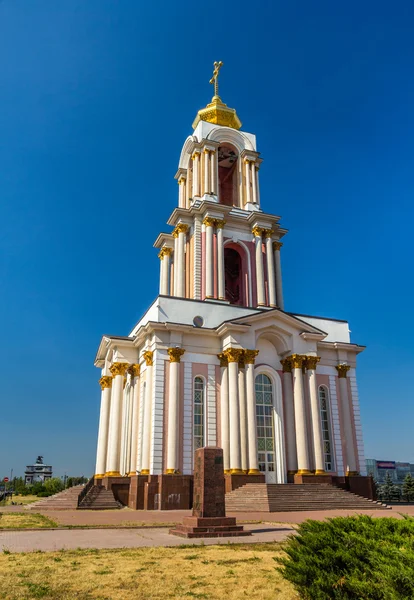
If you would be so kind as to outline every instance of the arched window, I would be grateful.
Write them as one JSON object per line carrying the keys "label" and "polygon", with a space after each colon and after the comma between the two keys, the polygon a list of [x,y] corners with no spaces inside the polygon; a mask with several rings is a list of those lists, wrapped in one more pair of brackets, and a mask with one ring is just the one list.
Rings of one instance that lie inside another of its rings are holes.
{"label": "arched window", "polygon": [[199,448],[204,446],[204,405],[205,387],[203,377],[195,377],[194,381],[193,402],[193,443],[194,451]]}
{"label": "arched window", "polygon": [[219,203],[229,206],[239,206],[238,197],[238,154],[237,149],[230,144],[226,143],[218,147],[218,167],[219,189]]}
{"label": "arched window", "polygon": [[324,386],[319,386],[319,396],[320,414],[322,434],[324,458],[325,471],[329,472],[334,470],[333,461],[333,454],[331,430],[331,425],[329,401],[329,396],[328,389]]}
{"label": "arched window", "polygon": [[273,387],[270,378],[264,374],[259,374],[255,380],[256,412],[257,433],[258,443],[258,456],[259,470],[267,474],[266,481],[276,483],[276,478],[273,482],[271,480],[275,475],[274,431],[273,422]]}

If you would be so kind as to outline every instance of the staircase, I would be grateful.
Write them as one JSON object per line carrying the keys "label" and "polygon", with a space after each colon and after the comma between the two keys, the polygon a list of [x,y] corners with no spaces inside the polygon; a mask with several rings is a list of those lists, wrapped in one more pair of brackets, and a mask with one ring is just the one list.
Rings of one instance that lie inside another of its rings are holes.
{"label": "staircase", "polygon": [[246,484],[227,494],[225,498],[227,512],[277,512],[331,510],[337,509],[354,510],[374,510],[388,508],[388,506],[379,502],[370,500],[329,484]]}
{"label": "staircase", "polygon": [[40,499],[26,506],[28,510],[49,510],[53,511],[58,510],[73,510],[77,509],[78,503],[78,497],[83,487],[81,484],[67,489],[52,496]]}
{"label": "staircase", "polygon": [[124,508],[119,501],[115,500],[112,490],[108,490],[101,486],[93,485],[84,498],[80,502],[79,506],[76,507],[80,510],[107,510]]}

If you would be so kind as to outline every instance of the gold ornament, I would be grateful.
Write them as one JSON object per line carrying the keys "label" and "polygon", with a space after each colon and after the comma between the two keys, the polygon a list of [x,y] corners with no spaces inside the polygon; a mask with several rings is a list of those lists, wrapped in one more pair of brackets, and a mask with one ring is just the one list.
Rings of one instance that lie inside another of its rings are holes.
{"label": "gold ornament", "polygon": [[259,353],[259,351],[257,350],[253,350],[245,349],[244,352],[244,362],[247,364],[255,364],[255,359]]}
{"label": "gold ornament", "polygon": [[99,379],[99,383],[101,388],[101,390],[104,390],[106,388],[111,388],[112,384],[112,377],[108,376],[104,376]]}
{"label": "gold ornament", "polygon": [[264,229],[258,226],[254,226],[252,230],[252,234],[256,237],[262,237],[262,232],[263,234]]}
{"label": "gold ornament", "polygon": [[292,354],[289,358],[291,362],[293,370],[294,369],[301,369],[303,365],[304,360],[306,357],[302,355],[296,354]]}
{"label": "gold ornament", "polygon": [[132,377],[136,377],[140,376],[140,365],[138,364],[131,364],[129,368],[128,367],[128,372]]}
{"label": "gold ornament", "polygon": [[280,250],[283,245],[284,244],[278,241],[274,241],[273,244],[273,250],[277,250],[281,251]]}
{"label": "gold ornament", "polygon": [[286,358],[280,361],[282,365],[283,371],[283,373],[291,373],[292,371],[292,364],[290,358]]}
{"label": "gold ornament", "polygon": [[338,372],[338,377],[341,378],[346,378],[347,376],[347,374],[351,367],[348,365],[344,364],[340,364],[335,367]]}
{"label": "gold ornament", "polygon": [[215,225],[217,229],[223,229],[226,223],[226,221],[225,220],[215,219]]}
{"label": "gold ornament", "polygon": [[214,227],[215,225],[215,219],[210,217],[205,217],[202,223],[207,227]]}
{"label": "gold ornament", "polygon": [[226,350],[222,353],[227,357],[228,362],[236,362],[238,363],[240,361],[243,354],[243,349],[230,348]]}
{"label": "gold ornament", "polygon": [[113,377],[115,377],[118,375],[124,376],[130,364],[126,363],[122,363],[118,362],[117,363],[113,363],[109,369]]}
{"label": "gold ornament", "polygon": [[263,231],[265,235],[266,238],[271,238],[274,232],[272,229],[264,229]]}
{"label": "gold ornament", "polygon": [[173,253],[173,249],[168,247],[164,247],[166,246],[162,247],[158,256],[161,260],[162,258],[163,260],[164,256],[169,256]]}
{"label": "gold ornament", "polygon": [[143,357],[146,362],[146,365],[149,366],[153,366],[153,352],[151,351],[146,351],[143,353]]}
{"label": "gold ornament", "polygon": [[309,370],[316,370],[317,364],[320,360],[320,357],[316,356],[306,356],[305,363],[306,369]]}
{"label": "gold ornament", "polygon": [[200,151],[195,151],[192,156],[192,159],[194,162],[195,158],[201,157],[200,156]]}
{"label": "gold ornament", "polygon": [[181,356],[185,353],[185,350],[181,348],[168,348],[168,353],[170,358],[170,362],[180,363]]}
{"label": "gold ornament", "polygon": [[176,238],[177,238],[180,233],[182,233],[186,234],[189,228],[189,226],[188,224],[180,223],[178,224],[177,224],[172,233],[173,237]]}
{"label": "gold ornament", "polygon": [[220,367],[227,367],[228,365],[228,361],[227,356],[223,353],[221,353],[216,356],[219,358],[220,362]]}

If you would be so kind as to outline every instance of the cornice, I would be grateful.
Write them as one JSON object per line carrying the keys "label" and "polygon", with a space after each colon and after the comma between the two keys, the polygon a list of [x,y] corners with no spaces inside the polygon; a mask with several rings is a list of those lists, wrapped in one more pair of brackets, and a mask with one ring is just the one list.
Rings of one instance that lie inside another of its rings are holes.
{"label": "cornice", "polygon": [[366,346],[351,343],[337,342],[332,342],[322,341],[318,343],[318,348],[322,348],[338,350],[343,350],[357,354],[363,352],[366,348]]}
{"label": "cornice", "polygon": [[157,248],[161,248],[164,244],[167,247],[174,248],[174,239],[172,233],[165,233],[163,232],[158,235],[153,245],[153,247]]}

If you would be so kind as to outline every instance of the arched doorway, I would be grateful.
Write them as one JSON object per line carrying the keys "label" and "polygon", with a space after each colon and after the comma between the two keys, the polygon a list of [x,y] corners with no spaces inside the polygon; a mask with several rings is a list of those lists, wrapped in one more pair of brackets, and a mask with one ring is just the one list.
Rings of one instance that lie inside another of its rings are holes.
{"label": "arched doorway", "polygon": [[219,203],[229,206],[239,206],[237,189],[238,187],[238,175],[237,171],[238,159],[238,153],[236,149],[229,144],[223,144],[218,149],[218,168],[219,190]]}
{"label": "arched doorway", "polygon": [[234,248],[225,248],[224,251],[225,275],[225,297],[232,304],[243,305],[244,303],[243,283],[242,270],[242,262],[240,254]]}

